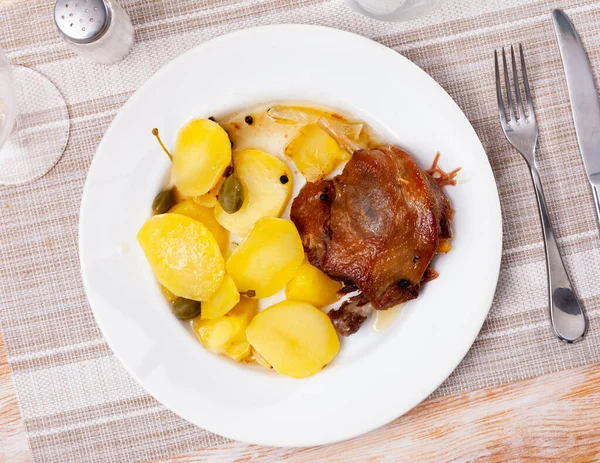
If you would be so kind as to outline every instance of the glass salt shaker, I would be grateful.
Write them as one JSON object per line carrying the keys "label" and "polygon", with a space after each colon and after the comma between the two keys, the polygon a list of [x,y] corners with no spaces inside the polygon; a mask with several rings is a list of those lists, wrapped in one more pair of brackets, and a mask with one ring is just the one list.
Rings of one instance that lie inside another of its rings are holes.
{"label": "glass salt shaker", "polygon": [[103,64],[113,64],[122,60],[130,51],[134,42],[133,26],[128,15],[122,7],[112,0],[57,0],[54,13],[55,23],[62,37],[71,49],[82,56],[92,61]]}

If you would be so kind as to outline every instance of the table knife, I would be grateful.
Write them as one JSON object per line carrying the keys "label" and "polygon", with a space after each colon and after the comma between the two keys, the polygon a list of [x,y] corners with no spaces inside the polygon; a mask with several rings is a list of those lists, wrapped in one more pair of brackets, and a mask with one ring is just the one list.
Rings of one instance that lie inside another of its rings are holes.
{"label": "table knife", "polygon": [[594,78],[590,64],[580,38],[568,16],[561,9],[555,9],[552,14],[557,38],[565,72],[577,138],[586,173],[592,188],[596,210],[597,224],[600,229],[600,203],[598,190],[600,186],[600,103],[595,86]]}

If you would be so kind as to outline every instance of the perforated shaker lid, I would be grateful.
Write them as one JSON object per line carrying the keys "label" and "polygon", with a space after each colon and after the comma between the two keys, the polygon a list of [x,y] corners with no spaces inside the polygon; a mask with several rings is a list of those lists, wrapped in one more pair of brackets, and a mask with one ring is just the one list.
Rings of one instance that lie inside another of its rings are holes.
{"label": "perforated shaker lid", "polygon": [[104,0],[57,0],[55,7],[54,16],[55,22],[60,32],[70,41],[83,44],[93,42],[103,36],[110,25],[111,19],[111,14],[110,9]]}

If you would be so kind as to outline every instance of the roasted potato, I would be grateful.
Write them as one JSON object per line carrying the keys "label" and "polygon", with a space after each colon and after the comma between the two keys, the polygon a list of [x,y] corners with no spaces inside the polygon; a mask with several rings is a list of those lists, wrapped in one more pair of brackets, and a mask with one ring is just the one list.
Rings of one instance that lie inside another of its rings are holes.
{"label": "roasted potato", "polygon": [[298,232],[294,224],[288,220],[273,218],[265,218],[258,221],[248,236],[229,257],[226,264],[227,272],[233,279],[239,292],[244,293],[252,290],[255,298],[262,298],[271,296],[284,287],[287,282],[291,279],[304,259],[304,253],[302,243]]}
{"label": "roasted potato", "polygon": [[285,208],[291,196],[293,180],[290,170],[284,162],[269,154],[253,149],[247,149],[234,154],[234,169],[244,188],[244,200],[242,206],[237,212],[230,214],[224,211],[220,204],[215,205],[215,215],[217,220],[223,227],[240,236],[246,236],[257,221],[264,217],[279,217]]}
{"label": "roasted potato", "polygon": [[340,342],[333,326],[328,316],[310,304],[301,302],[289,301],[283,301],[264,310],[256,315],[251,322],[246,331],[247,340],[266,362],[279,372],[288,376],[299,378],[310,376],[316,373],[333,360],[339,350]]}
{"label": "roasted potato", "polygon": [[309,263],[307,259],[305,259],[285,288],[285,293],[288,300],[300,301],[309,303],[320,309],[337,301],[340,297],[337,293],[342,287],[341,283],[333,280],[320,270]]}
{"label": "roasted potato", "polygon": [[224,275],[224,260],[216,240],[205,225],[198,221],[184,215],[167,213],[149,218],[140,229],[137,236],[138,241],[159,283],[176,296],[198,301],[204,301],[210,299],[222,282]]}
{"label": "roasted potato", "polygon": [[258,301],[245,298],[241,298],[240,302],[231,310],[226,315],[210,320],[204,320],[200,317],[194,319],[193,326],[195,333],[205,348],[214,353],[227,356],[237,361],[241,361],[250,355],[252,350],[246,338],[246,329],[258,310]]}
{"label": "roasted potato", "polygon": [[229,275],[225,275],[223,281],[217,290],[209,300],[202,303],[201,316],[202,319],[215,319],[224,315],[237,305],[240,300],[240,295],[233,280]]}
{"label": "roasted potato", "polygon": [[222,177],[225,170],[231,163],[231,144],[228,135],[220,125],[208,119],[193,119],[181,129],[178,135],[172,158],[172,175],[178,190],[185,196],[199,196],[208,193]]}
{"label": "roasted potato", "polygon": [[170,209],[169,213],[179,214],[187,216],[204,224],[212,234],[217,242],[222,253],[226,255],[229,245],[229,232],[218,223],[215,217],[213,208],[203,206],[191,199],[187,199],[177,204]]}
{"label": "roasted potato", "polygon": [[347,154],[340,147],[334,139],[316,124],[308,124],[300,129],[298,134],[287,146],[284,153],[291,158],[300,172],[308,182],[314,182],[325,177],[335,169],[340,162],[348,159]]}

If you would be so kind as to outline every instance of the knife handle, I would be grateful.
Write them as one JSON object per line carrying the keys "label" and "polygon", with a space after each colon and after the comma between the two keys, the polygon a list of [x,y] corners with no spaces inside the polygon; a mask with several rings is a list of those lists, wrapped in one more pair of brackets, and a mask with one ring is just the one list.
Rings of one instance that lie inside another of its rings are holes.
{"label": "knife handle", "polygon": [[588,326],[588,321],[581,304],[575,293],[563,262],[551,224],[547,206],[542,187],[540,176],[535,165],[531,164],[530,169],[535,189],[542,226],[546,257],[549,288],[549,296],[550,316],[553,329],[558,338],[568,343],[572,343],[582,340],[587,332]]}
{"label": "knife handle", "polygon": [[592,189],[594,200],[594,201],[596,212],[597,225],[600,231],[600,201],[598,191],[596,186],[592,184]]}

